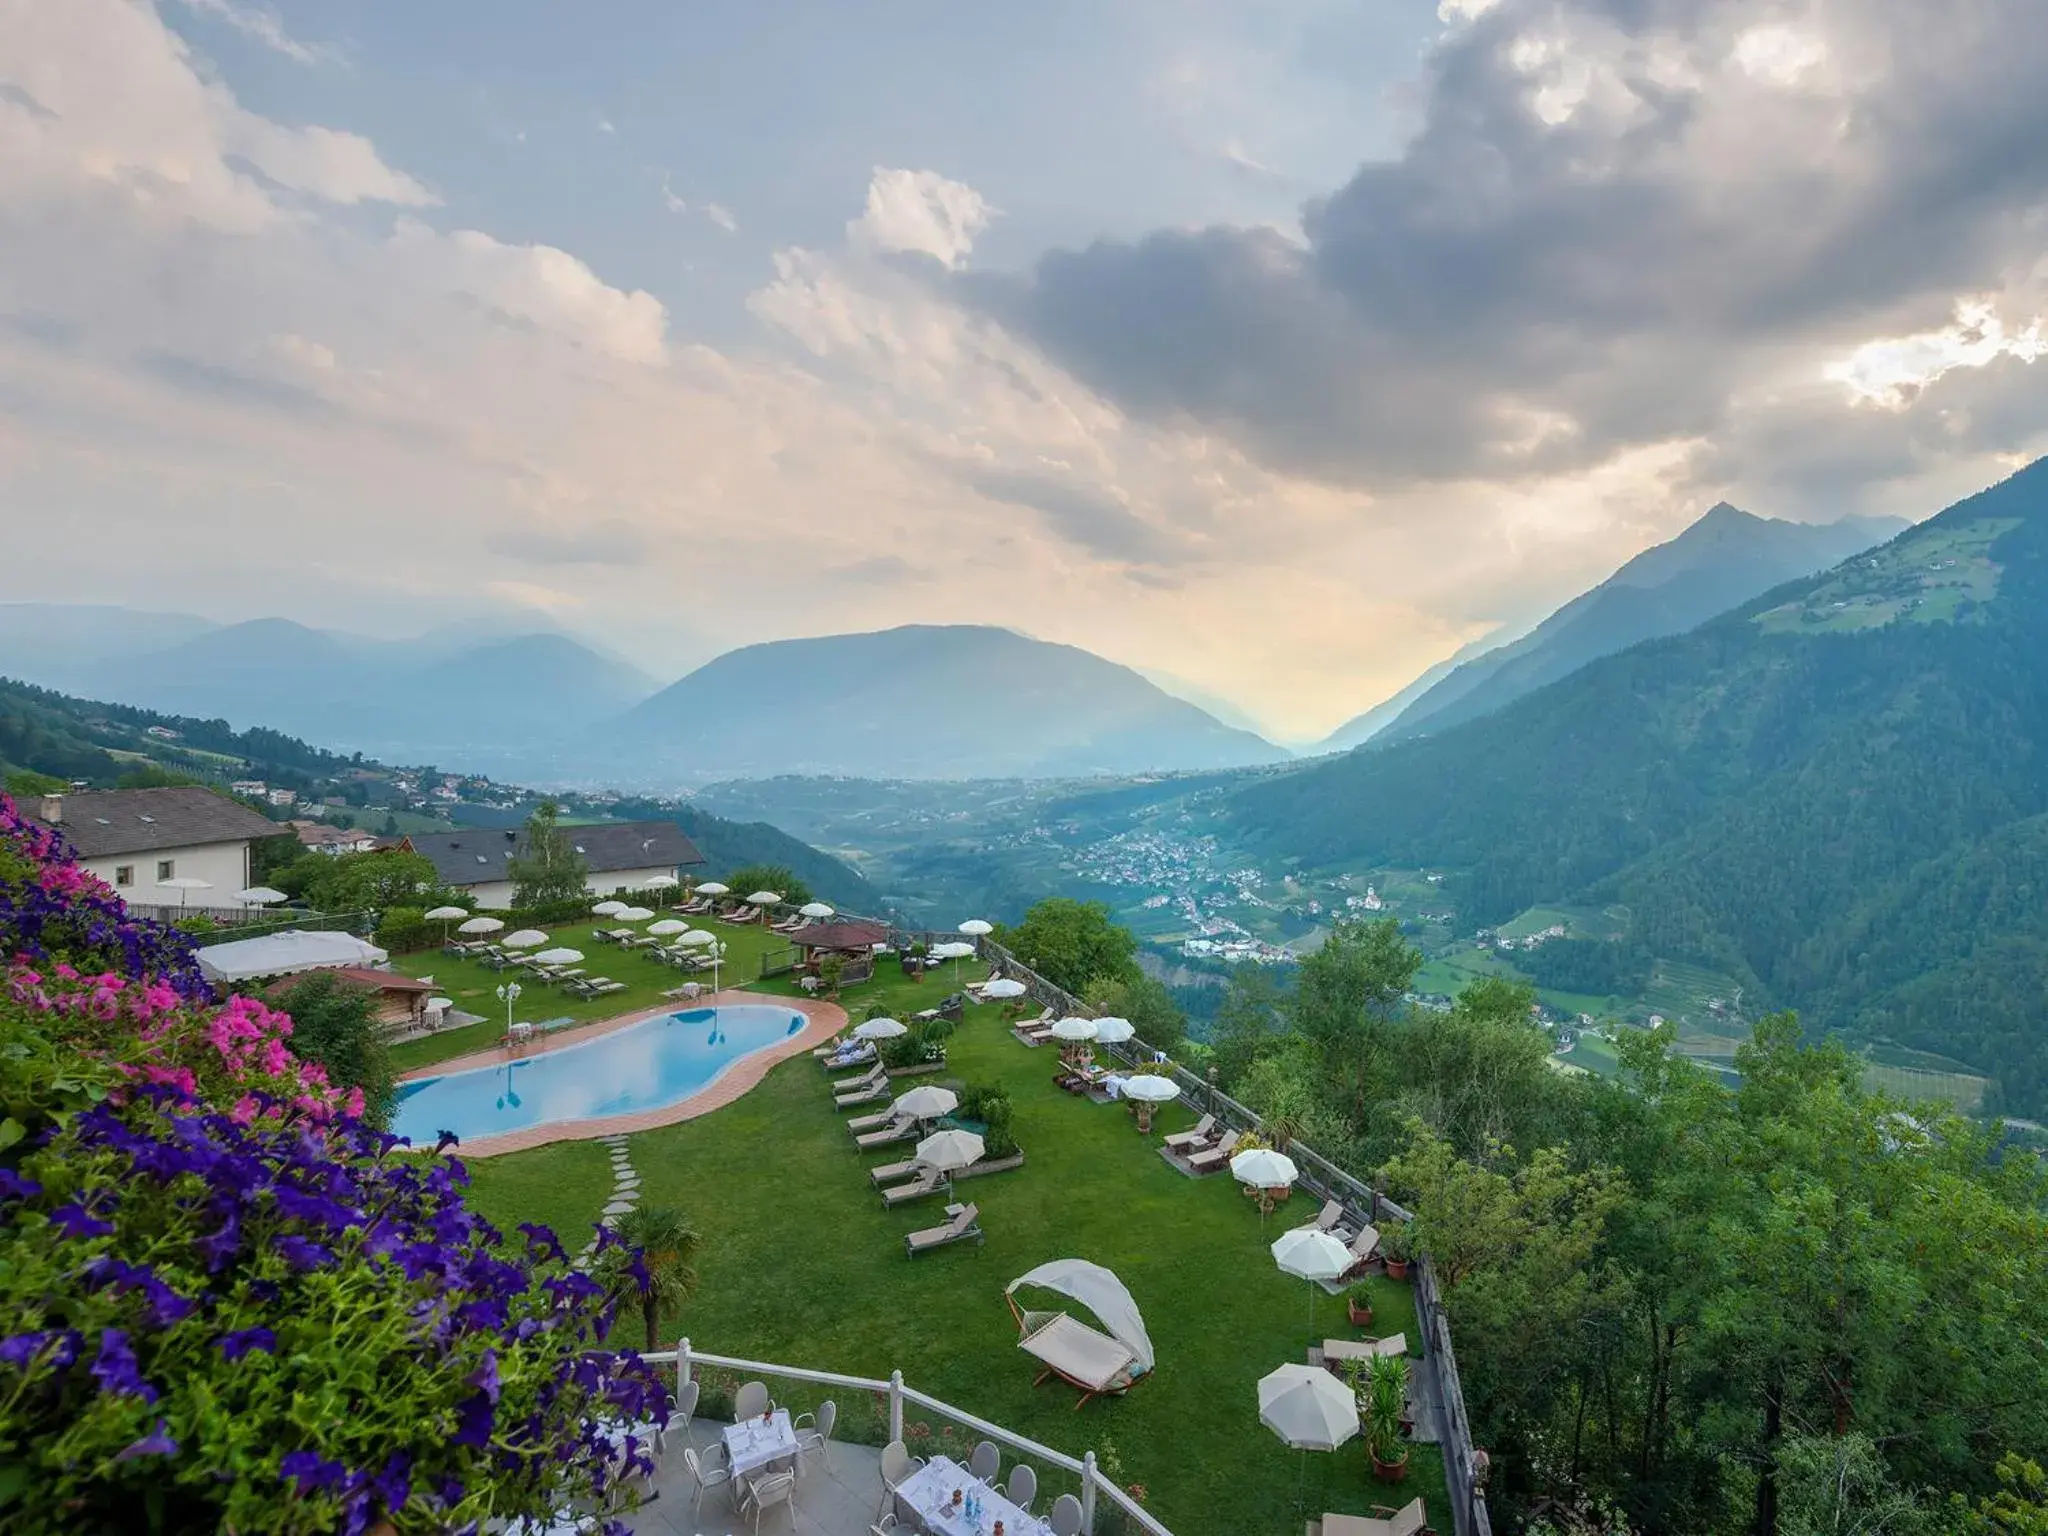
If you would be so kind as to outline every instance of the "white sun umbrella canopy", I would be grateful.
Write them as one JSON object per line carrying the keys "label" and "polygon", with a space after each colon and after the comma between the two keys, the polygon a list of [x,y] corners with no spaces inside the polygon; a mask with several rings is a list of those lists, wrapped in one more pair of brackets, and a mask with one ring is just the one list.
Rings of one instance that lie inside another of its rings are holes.
{"label": "white sun umbrella canopy", "polygon": [[676,937],[674,943],[679,946],[690,947],[701,947],[718,943],[716,934],[708,930],[698,929],[690,929]]}
{"label": "white sun umbrella canopy", "polygon": [[1150,1074],[1139,1074],[1126,1080],[1122,1088],[1123,1097],[1154,1104],[1169,1102],[1179,1097],[1181,1090],[1179,1084],[1172,1079]]}
{"label": "white sun umbrella canopy", "polygon": [[1076,1016],[1067,1016],[1056,1021],[1051,1028],[1051,1034],[1056,1038],[1069,1042],[1092,1041],[1095,1037],[1096,1027],[1094,1021]]}
{"label": "white sun umbrella canopy", "polygon": [[425,920],[440,921],[450,921],[468,916],[467,909],[455,906],[440,906],[427,911],[424,915]]}
{"label": "white sun umbrella canopy", "polygon": [[614,915],[620,923],[635,923],[645,921],[655,916],[653,910],[643,906],[627,906]]}
{"label": "white sun umbrella canopy", "polygon": [[948,1172],[967,1167],[984,1156],[985,1144],[981,1136],[961,1130],[944,1130],[923,1139],[915,1145],[915,1160],[929,1167]]}
{"label": "white sun umbrella canopy", "polygon": [[949,941],[933,946],[929,952],[933,958],[941,960],[956,960],[969,958],[975,955],[976,949],[972,944],[956,941]]}
{"label": "white sun umbrella canopy", "polygon": [[1125,1018],[1108,1016],[1093,1021],[1096,1027],[1095,1038],[1098,1042],[1106,1044],[1118,1044],[1130,1040],[1135,1033],[1135,1026]]}
{"label": "white sun umbrella canopy", "polygon": [[240,890],[235,893],[235,898],[241,905],[264,906],[288,900],[287,894],[276,889],[264,886],[257,886]]}
{"label": "white sun umbrella canopy", "polygon": [[1307,1450],[1332,1450],[1358,1435],[1360,1426],[1355,1393],[1327,1369],[1301,1364],[1283,1365],[1257,1382],[1261,1422],[1290,1447]]}
{"label": "white sun umbrella canopy", "polygon": [[1023,995],[1029,990],[1025,983],[1011,978],[998,978],[987,983],[981,990],[984,997],[994,999],[1012,999]]}
{"label": "white sun umbrella canopy", "polygon": [[538,963],[553,966],[572,965],[582,962],[586,956],[582,951],[566,947],[555,947],[537,953],[534,958]]}
{"label": "white sun umbrella canopy", "polygon": [[547,942],[549,935],[539,930],[529,929],[521,929],[505,936],[500,942],[505,948],[520,949],[529,949]]}
{"label": "white sun umbrella canopy", "polygon": [[758,890],[743,898],[748,905],[757,906],[772,906],[780,904],[783,899],[781,893],[765,890]]}
{"label": "white sun umbrella canopy", "polygon": [[1284,1234],[1271,1245],[1271,1251],[1281,1271],[1308,1281],[1309,1317],[1312,1332],[1316,1292],[1321,1282],[1335,1280],[1347,1273],[1355,1261],[1347,1246],[1326,1232],[1310,1228],[1300,1228]]}
{"label": "white sun umbrella canopy", "polygon": [[673,875],[655,875],[642,882],[641,888],[647,890],[661,891],[676,887],[680,883]]}
{"label": "white sun umbrella canopy", "polygon": [[720,882],[713,881],[701,883],[695,889],[699,895],[721,896],[729,894],[730,887]]}
{"label": "white sun umbrella canopy", "polygon": [[871,1041],[899,1037],[908,1033],[908,1027],[899,1021],[892,1018],[883,1017],[866,1021],[855,1028],[853,1034],[858,1038]]}
{"label": "white sun umbrella canopy", "polygon": [[959,924],[957,929],[960,933],[974,937],[979,937],[987,935],[993,932],[993,925],[985,920],[977,919],[970,919]]}
{"label": "white sun umbrella canopy", "polygon": [[904,1094],[894,1100],[894,1107],[899,1113],[923,1120],[937,1119],[952,1112],[958,1106],[958,1095],[949,1090],[932,1086],[921,1086]]}
{"label": "white sun umbrella canopy", "polygon": [[647,930],[648,935],[659,937],[668,937],[688,931],[690,925],[678,919],[669,918],[652,923]]}
{"label": "white sun umbrella canopy", "polygon": [[594,916],[615,916],[627,910],[629,906],[625,902],[615,899],[609,899],[593,904],[590,910]]}
{"label": "white sun umbrella canopy", "polygon": [[829,904],[819,901],[812,901],[798,908],[800,915],[815,919],[829,918],[836,915],[836,909]]}
{"label": "white sun umbrella canopy", "polygon": [[1239,1182],[1262,1189],[1274,1189],[1291,1186],[1299,1176],[1299,1170],[1291,1159],[1272,1149],[1256,1148],[1235,1155],[1230,1161],[1230,1172]]}
{"label": "white sun umbrella canopy", "polygon": [[458,932],[481,935],[498,932],[505,927],[503,920],[493,917],[472,917],[460,925]]}

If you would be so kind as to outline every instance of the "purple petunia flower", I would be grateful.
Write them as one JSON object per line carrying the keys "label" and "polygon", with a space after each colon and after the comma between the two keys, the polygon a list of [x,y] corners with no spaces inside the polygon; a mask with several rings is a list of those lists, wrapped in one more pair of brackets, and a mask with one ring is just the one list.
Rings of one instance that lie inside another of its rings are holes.
{"label": "purple petunia flower", "polygon": [[517,1230],[527,1238],[530,1252],[537,1258],[558,1261],[566,1260],[566,1254],[554,1232],[546,1225],[528,1222],[519,1224]]}
{"label": "purple petunia flower", "polygon": [[347,1470],[342,1464],[327,1459],[310,1450],[299,1450],[285,1454],[280,1465],[280,1475],[295,1480],[302,1494],[339,1487],[347,1476]]}
{"label": "purple petunia flower", "polygon": [[25,1368],[47,1355],[46,1362],[59,1370],[67,1367],[76,1360],[81,1337],[73,1330],[44,1330],[19,1334],[0,1339],[0,1363]]}
{"label": "purple petunia flower", "polygon": [[274,1239],[273,1246],[294,1270],[304,1271],[326,1268],[334,1263],[334,1254],[328,1247],[297,1235],[286,1235]]}
{"label": "purple petunia flower", "polygon": [[232,1362],[242,1358],[252,1351],[259,1350],[274,1354],[278,1345],[274,1333],[270,1328],[258,1326],[225,1334],[216,1342],[225,1360]]}
{"label": "purple petunia flower", "polygon": [[90,1372],[103,1391],[117,1395],[137,1395],[152,1404],[157,1400],[158,1392],[142,1377],[137,1360],[125,1330],[107,1329],[102,1331],[99,1352]]}
{"label": "purple petunia flower", "polygon": [[459,1425],[453,1439],[453,1444],[480,1447],[488,1446],[495,1421],[495,1410],[489,1397],[481,1391],[464,1400],[458,1407]]}
{"label": "purple petunia flower", "polygon": [[467,1384],[476,1387],[491,1404],[496,1404],[500,1397],[501,1383],[495,1350],[486,1348],[476,1369],[466,1378]]}
{"label": "purple petunia flower", "polygon": [[72,1239],[81,1240],[90,1237],[111,1235],[114,1230],[113,1226],[93,1215],[78,1202],[67,1202],[50,1212],[50,1221]]}
{"label": "purple petunia flower", "polygon": [[179,1448],[177,1442],[169,1434],[165,1421],[159,1417],[151,1433],[135,1441],[116,1454],[114,1461],[121,1462],[149,1455],[174,1455]]}
{"label": "purple petunia flower", "polygon": [[19,1199],[30,1198],[43,1192],[43,1185],[11,1169],[0,1168],[0,1197]]}
{"label": "purple petunia flower", "polygon": [[383,1469],[371,1482],[371,1489],[387,1511],[401,1510],[410,1498],[412,1457],[404,1451],[397,1451],[390,1456]]}

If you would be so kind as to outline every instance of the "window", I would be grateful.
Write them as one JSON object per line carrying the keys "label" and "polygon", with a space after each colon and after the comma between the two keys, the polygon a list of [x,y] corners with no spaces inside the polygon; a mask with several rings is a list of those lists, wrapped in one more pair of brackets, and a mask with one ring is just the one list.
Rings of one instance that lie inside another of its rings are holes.
{"label": "window", "polygon": [[161,883],[175,877],[175,860],[158,860],[156,876],[157,882]]}
{"label": "window", "polygon": [[134,883],[135,869],[133,865],[116,866],[114,884],[118,887],[132,887]]}

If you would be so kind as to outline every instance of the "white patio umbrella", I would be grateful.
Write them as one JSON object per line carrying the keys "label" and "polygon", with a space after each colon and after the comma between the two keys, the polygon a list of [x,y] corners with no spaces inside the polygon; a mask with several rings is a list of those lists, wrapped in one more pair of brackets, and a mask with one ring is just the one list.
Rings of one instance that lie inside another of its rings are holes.
{"label": "white patio umbrella", "polygon": [[978,937],[993,933],[993,925],[985,920],[977,919],[970,919],[959,924],[957,931],[970,936]]}
{"label": "white patio umbrella", "polygon": [[1150,1074],[1138,1074],[1124,1081],[1122,1095],[1139,1103],[1139,1128],[1142,1134],[1149,1134],[1151,1127],[1150,1115],[1154,1106],[1179,1098],[1180,1086],[1172,1079]]}
{"label": "white patio umbrella", "polygon": [[1096,1027],[1095,1038],[1098,1042],[1106,1044],[1117,1044],[1131,1039],[1135,1033],[1135,1027],[1126,1019],[1115,1016],[1107,1016],[1093,1021]]}
{"label": "white patio umbrella", "polygon": [[946,941],[933,946],[929,952],[931,958],[942,961],[951,960],[955,965],[955,986],[959,985],[959,962],[975,955],[977,951],[973,944],[959,941]]}
{"label": "white patio umbrella", "polygon": [[814,901],[805,904],[799,908],[800,914],[805,917],[815,919],[829,918],[837,914],[835,909],[828,904],[818,901]]}
{"label": "white patio umbrella", "polygon": [[1271,1245],[1271,1251],[1279,1268],[1286,1273],[1309,1281],[1309,1320],[1312,1334],[1315,1297],[1321,1281],[1338,1279],[1349,1270],[1354,1260],[1347,1246],[1327,1233],[1313,1228],[1302,1228],[1285,1233]]}
{"label": "white patio umbrella", "polygon": [[1235,1155],[1230,1162],[1231,1173],[1238,1181],[1259,1191],[1259,1204],[1263,1226],[1273,1206],[1267,1190],[1291,1187],[1300,1174],[1291,1158],[1271,1149],[1255,1148]]}
{"label": "white patio umbrella", "polygon": [[902,1095],[894,1100],[894,1107],[899,1113],[923,1120],[937,1119],[952,1112],[958,1106],[958,1095],[949,1090],[932,1086],[921,1086]]}
{"label": "white patio umbrella", "polygon": [[711,881],[699,884],[695,889],[699,895],[720,896],[729,894],[730,887],[720,882]]}
{"label": "white patio umbrella", "polygon": [[858,1038],[871,1041],[899,1037],[908,1033],[908,1027],[895,1019],[883,1017],[866,1021],[855,1028],[853,1034]]}
{"label": "white patio umbrella", "polygon": [[758,890],[743,898],[748,906],[772,906],[779,905],[783,899],[781,893],[765,890]]}
{"label": "white patio umbrella", "polygon": [[424,913],[424,919],[436,921],[450,921],[468,916],[467,909],[451,905],[445,905],[431,909]]}
{"label": "white patio umbrella", "polygon": [[529,949],[547,942],[549,935],[539,930],[531,929],[521,929],[505,936],[500,942],[504,947],[512,949]]}
{"label": "white patio umbrella", "polygon": [[614,916],[627,910],[627,903],[616,899],[609,899],[593,904],[590,910],[593,915],[602,916]]}
{"label": "white patio umbrella", "polygon": [[1051,1026],[1051,1034],[1056,1038],[1070,1042],[1092,1041],[1095,1037],[1096,1026],[1094,1021],[1076,1016],[1068,1016],[1060,1019]]}
{"label": "white patio umbrella", "polygon": [[642,883],[642,889],[658,891],[674,888],[680,883],[675,876],[662,874],[650,877]]}
{"label": "white patio umbrella", "polygon": [[288,900],[287,894],[276,889],[264,886],[257,886],[240,890],[235,893],[235,898],[239,903],[252,906],[265,906]]}
{"label": "white patio umbrella", "polygon": [[674,940],[676,945],[687,947],[701,947],[707,945],[714,945],[718,942],[716,934],[708,930],[692,928],[682,933]]}
{"label": "white patio umbrella", "polygon": [[1327,1370],[1300,1364],[1286,1364],[1261,1379],[1257,1384],[1261,1422],[1287,1445],[1303,1451],[1297,1500],[1303,1496],[1307,1450],[1332,1451],[1361,1432],[1355,1394]]}
{"label": "white patio umbrella", "polygon": [[647,930],[648,935],[659,937],[668,937],[688,931],[690,925],[678,919],[668,918],[650,924]]}
{"label": "white patio umbrella", "polygon": [[987,983],[982,989],[982,997],[992,999],[1011,999],[1024,995],[1028,990],[1027,985],[1013,978],[998,978]]}
{"label": "white patio umbrella", "polygon": [[653,909],[638,905],[626,907],[614,915],[620,923],[635,923],[645,921],[655,916]]}
{"label": "white patio umbrella", "polygon": [[585,959],[584,953],[577,949],[566,947],[555,947],[537,953],[534,958],[537,963],[553,966],[578,964]]}
{"label": "white patio umbrella", "polygon": [[985,1144],[981,1136],[963,1130],[944,1130],[925,1138],[915,1145],[915,1160],[930,1167],[947,1172],[966,1167],[984,1156]]}
{"label": "white patio umbrella", "polygon": [[190,892],[194,890],[212,889],[214,883],[199,877],[185,876],[161,880],[156,883],[163,888],[175,889],[180,892],[180,908],[184,908]]}
{"label": "white patio umbrella", "polygon": [[505,927],[503,920],[493,917],[473,917],[459,925],[458,932],[481,935],[498,932]]}

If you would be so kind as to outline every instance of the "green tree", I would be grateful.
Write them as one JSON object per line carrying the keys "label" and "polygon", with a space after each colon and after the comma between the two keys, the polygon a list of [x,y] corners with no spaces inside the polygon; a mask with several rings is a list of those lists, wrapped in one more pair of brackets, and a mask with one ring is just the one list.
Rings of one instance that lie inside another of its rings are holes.
{"label": "green tree", "polygon": [[65,793],[70,787],[68,780],[49,774],[26,769],[8,772],[4,781],[6,792],[20,800],[43,795]]}
{"label": "green tree", "polygon": [[1236,1086],[1258,1059],[1281,1046],[1288,1025],[1280,1010],[1280,992],[1269,967],[1247,963],[1233,969],[1209,1033],[1220,1086],[1236,1095]]}
{"label": "green tree", "polygon": [[1996,1466],[1997,1492],[1981,1497],[1973,1506],[1960,1494],[1952,1496],[1949,1531],[1955,1536],[2048,1536],[2048,1475],[2039,1463],[2008,1452]]}
{"label": "green tree", "polygon": [[[624,1246],[609,1247],[599,1261],[597,1280],[606,1286],[615,1302],[640,1295],[648,1350],[658,1349],[662,1319],[686,1305],[695,1295],[700,1281],[696,1263],[702,1237],[681,1212],[670,1207],[641,1206],[619,1217],[614,1226]],[[636,1252],[645,1269],[648,1282],[643,1290],[629,1267]]]}
{"label": "green tree", "polygon": [[389,850],[333,855],[313,854],[280,872],[280,880],[303,880],[303,896],[317,909],[327,913],[378,910],[397,905],[430,906],[442,887],[433,862],[422,854]]}
{"label": "green tree", "polygon": [[1067,991],[1080,996],[1097,979],[1134,982],[1141,976],[1135,960],[1137,941],[1129,931],[1115,923],[1106,904],[1056,897],[1037,902],[1015,928],[1000,928],[996,937],[1032,970]]}
{"label": "green tree", "polygon": [[1550,1066],[1551,1040],[1531,1016],[1534,992],[1525,985],[1490,976],[1474,982],[1460,994],[1449,1014],[1417,1013],[1404,1030],[1396,1068],[1402,1105],[1437,1129],[1465,1156],[1479,1156],[1489,1143],[1525,1143],[1551,1129],[1547,1112],[1562,1080]]}
{"label": "green tree", "polygon": [[1166,987],[1156,980],[1141,973],[1134,978],[1098,977],[1083,990],[1084,1000],[1096,1015],[1125,1017],[1135,1026],[1138,1038],[1151,1047],[1175,1058],[1186,1034],[1187,1020]]}
{"label": "green tree", "polygon": [[250,848],[251,861],[250,868],[252,885],[270,885],[277,874],[295,864],[305,851],[295,836],[288,832],[280,835],[254,840]]}
{"label": "green tree", "polygon": [[507,860],[507,873],[514,885],[513,907],[526,908],[570,900],[587,891],[588,866],[567,831],[560,826],[558,805],[552,800],[542,802],[528,818],[515,855]]}
{"label": "green tree", "polygon": [[767,863],[752,863],[733,870],[723,880],[736,896],[744,896],[758,890],[771,891],[780,894],[786,907],[798,907],[813,901],[813,892],[806,882],[787,866]]}
{"label": "green tree", "polygon": [[1338,921],[1324,944],[1303,960],[1289,1014],[1291,1025],[1319,1055],[1324,1075],[1345,1104],[1354,1122],[1362,1125],[1376,1088],[1384,1086],[1395,1025],[1406,1009],[1404,999],[1423,960],[1420,953],[1402,939],[1395,919],[1370,922]]}
{"label": "green tree", "polygon": [[395,1071],[388,1047],[386,1027],[376,1016],[377,994],[370,988],[324,971],[307,975],[277,995],[276,1005],[293,1017],[292,1049],[300,1058],[320,1063],[337,1086],[361,1088],[364,1096],[366,1117],[379,1126],[387,1125],[395,1099]]}

